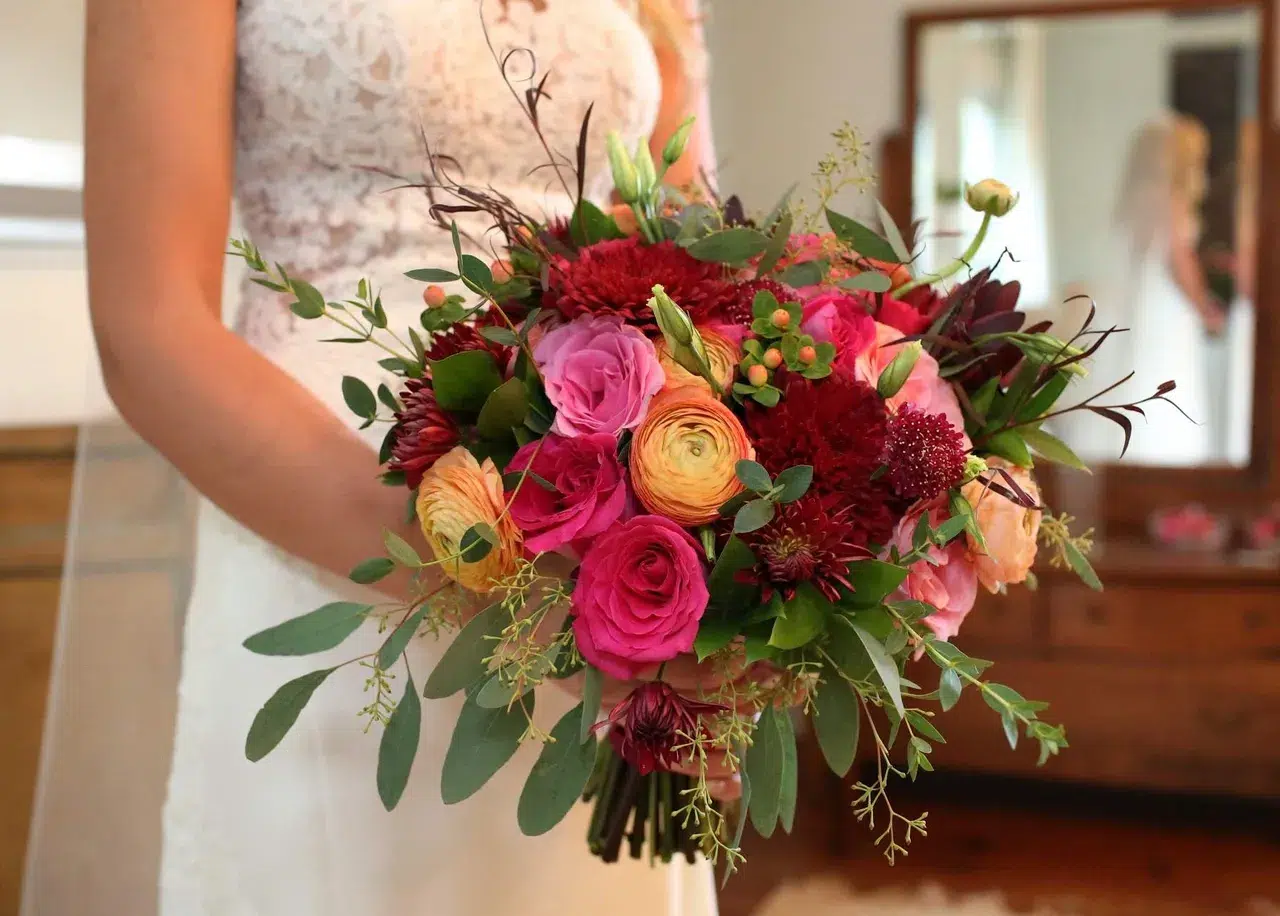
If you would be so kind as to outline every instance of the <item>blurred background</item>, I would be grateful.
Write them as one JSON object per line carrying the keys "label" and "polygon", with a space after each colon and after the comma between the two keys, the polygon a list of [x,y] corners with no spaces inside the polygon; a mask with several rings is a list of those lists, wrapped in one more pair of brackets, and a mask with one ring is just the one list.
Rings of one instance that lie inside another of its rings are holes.
{"label": "blurred background", "polygon": [[[881,178],[880,196],[901,225],[921,218],[924,266],[956,257],[976,226],[962,199],[963,181],[999,176],[1024,194],[1018,208],[998,226],[983,256],[1022,281],[1022,307],[1069,333],[1097,302],[1096,325],[1130,327],[1094,375],[1110,381],[1118,367],[1135,368],[1134,396],[1174,376],[1193,425],[1157,404],[1120,462],[1121,434],[1107,423],[1060,423],[1057,432],[1098,469],[1094,475],[1049,475],[1048,503],[1094,528],[1095,564],[1108,589],[1097,594],[1046,565],[1039,586],[981,605],[965,625],[965,650],[998,663],[1004,681],[1051,703],[1073,746],[1041,770],[1029,749],[1005,749],[997,718],[970,696],[948,717],[936,775],[899,792],[904,812],[930,811],[931,833],[891,870],[871,842],[877,830],[853,821],[848,787],[831,777],[809,746],[796,834],[748,848],[749,866],[723,892],[723,914],[825,913],[1280,914],[1280,465],[1277,461],[1278,377],[1269,363],[1280,266],[1274,243],[1280,199],[1275,121],[1274,17],[1270,2],[943,3],[873,0],[704,0],[722,189],[763,210],[832,148],[831,131],[847,120],[861,131]],[[59,865],[29,874],[46,914],[151,913],[190,554],[189,493],[165,464],[122,430],[100,385],[88,319],[80,211],[82,7],[80,0],[0,1],[0,736],[0,916],[18,913],[26,850],[36,844]],[[71,556],[64,547],[73,488],[96,522]],[[60,602],[84,615],[71,642],[57,635]],[[116,607],[134,595],[146,614],[94,618],[93,607]],[[48,789],[39,832],[29,833],[38,776]],[[869,216],[874,197],[851,194],[839,207]],[[56,645],[63,674],[53,707],[48,690]],[[74,473],[76,452],[90,441],[95,459]],[[130,709],[129,717],[96,718],[93,708]]]}

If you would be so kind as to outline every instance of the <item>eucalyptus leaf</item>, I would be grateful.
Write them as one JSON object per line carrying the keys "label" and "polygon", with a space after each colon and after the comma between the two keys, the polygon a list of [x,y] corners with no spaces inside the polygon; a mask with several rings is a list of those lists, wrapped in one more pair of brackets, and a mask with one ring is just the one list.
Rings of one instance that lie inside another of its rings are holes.
{"label": "eucalyptus leaf", "polygon": [[458,553],[462,562],[471,563],[478,562],[483,559],[492,551],[495,546],[481,529],[489,527],[482,523],[473,526],[465,531],[459,543]]}
{"label": "eucalyptus leaf", "polygon": [[735,517],[734,526],[734,533],[748,533],[764,527],[772,521],[775,513],[775,504],[768,500],[758,499],[747,503],[740,509]]}
{"label": "eucalyptus leaf", "polygon": [[774,647],[785,650],[798,649],[808,644],[826,631],[828,619],[835,609],[830,601],[807,581],[798,586],[794,595],[784,606],[784,615],[775,620],[769,642]]}
{"label": "eucalyptus leaf", "polygon": [[[744,769],[740,774],[741,794],[737,803],[737,816],[731,848],[735,850],[740,850],[746,824],[748,820],[753,793],[753,789],[750,778]],[[724,876],[722,880],[722,889],[734,870],[733,857],[726,856],[726,864]],[[744,759],[746,753],[745,749],[740,748],[738,752],[738,759]]]}
{"label": "eucalyptus leaf", "polygon": [[1027,445],[1037,454],[1052,462],[1083,471],[1090,472],[1089,468],[1074,452],[1067,444],[1057,437],[1041,429],[1026,427],[1021,430],[1022,436]]}
{"label": "eucalyptus leaf", "polygon": [[597,668],[589,664],[585,667],[582,693],[583,697],[579,734],[580,743],[586,743],[593,734],[595,724],[598,718],[602,701],[604,674]]}
{"label": "eucalyptus leaf", "polygon": [[828,266],[827,262],[820,260],[813,260],[793,264],[778,274],[778,280],[785,285],[799,289],[813,286],[821,282],[826,273]]}
{"label": "eucalyptus leaf", "polygon": [[945,712],[953,708],[958,701],[962,693],[963,683],[957,671],[949,668],[941,671],[939,686],[939,701],[941,709]]}
{"label": "eucalyptus leaf", "polygon": [[814,471],[813,467],[808,465],[798,465],[786,469],[780,472],[774,483],[779,489],[776,499],[781,503],[789,503],[800,499],[808,490],[812,482]]}
{"label": "eucalyptus leaf", "polygon": [[1073,543],[1068,539],[1064,539],[1061,544],[1068,563],[1080,579],[1090,588],[1099,591],[1103,591],[1103,585],[1084,553]]}
{"label": "eucalyptus leaf", "polygon": [[720,553],[708,578],[708,587],[710,594],[709,607],[731,613],[735,613],[748,604],[756,590],[755,586],[738,580],[737,573],[756,565],[756,557],[747,545],[737,536],[731,536]]}
{"label": "eucalyptus leaf", "polygon": [[839,673],[827,671],[814,696],[814,708],[813,723],[818,743],[828,765],[835,774],[843,777],[849,772],[855,760],[860,730],[860,718],[861,712],[856,694],[851,686]]}
{"label": "eucalyptus leaf", "polygon": [[769,244],[769,238],[757,230],[746,227],[737,226],[713,232],[689,244],[686,249],[691,256],[702,261],[737,264],[764,253]]}
{"label": "eucalyptus leaf", "polygon": [[419,744],[421,728],[421,704],[411,674],[406,676],[405,691],[396,706],[384,730],[379,749],[376,781],[380,798],[386,810],[391,811],[397,806],[407,785]]}
{"label": "eucalyptus leaf", "polygon": [[898,263],[907,264],[912,260],[912,255],[901,232],[892,216],[882,202],[878,200],[876,202],[877,212],[886,238],[895,253],[895,259]]}
{"label": "eucalyptus leaf", "polygon": [[770,837],[776,828],[781,808],[786,766],[783,727],[778,721],[784,715],[771,704],[764,708],[756,725],[752,744],[746,751],[745,772],[752,785],[753,797],[749,817],[756,832],[766,838]]}
{"label": "eucalyptus leaf", "polygon": [[404,276],[416,281],[431,283],[455,282],[461,278],[455,272],[434,268],[423,268],[407,271]]}
{"label": "eucalyptus leaf", "polygon": [[740,633],[741,627],[740,622],[724,618],[711,618],[704,616],[700,622],[694,645],[694,650],[699,661],[703,661],[710,656],[729,645]]}
{"label": "eucalyptus leaf", "polygon": [[892,286],[892,279],[885,274],[874,271],[865,271],[840,281],[837,285],[843,289],[853,291],[867,291],[875,293],[881,293],[888,292]]}
{"label": "eucalyptus leaf", "polygon": [[260,760],[275,748],[292,727],[316,690],[336,668],[328,668],[309,673],[288,682],[278,689],[256,714],[246,739],[245,752],[247,759],[253,762]]}
{"label": "eucalyptus leaf", "polygon": [[244,641],[243,646],[256,654],[268,656],[299,656],[317,653],[336,647],[358,629],[372,609],[372,605],[348,602],[333,602],[255,634]]}
{"label": "eucalyptus leaf", "polygon": [[474,795],[510,760],[518,748],[537,694],[531,694],[525,704],[511,709],[485,709],[475,702],[476,686],[471,689],[459,715],[442,768],[441,787],[442,799],[446,805],[456,804]]}
{"label": "eucalyptus leaf", "polygon": [[744,486],[751,490],[762,494],[767,492],[773,487],[773,481],[766,469],[755,461],[743,459],[736,463],[735,471],[738,479]]}
{"label": "eucalyptus leaf", "polygon": [[881,561],[869,559],[856,561],[849,565],[848,579],[853,589],[853,594],[846,600],[849,605],[856,608],[864,608],[876,606],[897,589],[906,578],[907,572],[905,568]]}
{"label": "eucalyptus leaf", "polygon": [[511,615],[499,602],[482,611],[466,624],[454,638],[425,683],[424,697],[430,699],[442,699],[470,686],[487,673],[486,660],[492,655],[496,640],[511,621]]}
{"label": "eucalyptus leaf", "polygon": [[520,342],[518,337],[513,331],[506,327],[500,326],[486,326],[480,329],[480,333],[485,339],[503,346],[518,346]]}
{"label": "eucalyptus leaf", "polygon": [[416,633],[429,610],[427,605],[420,607],[403,622],[392,631],[379,650],[377,661],[379,669],[386,671],[399,659]]}
{"label": "eucalyptus leaf", "polygon": [[585,704],[580,704],[563,716],[551,731],[551,740],[545,744],[525,783],[518,803],[517,820],[523,835],[541,836],[560,823],[581,797],[593,770],[597,750],[595,740],[579,741],[579,727],[585,711]]}
{"label": "eucalyptus leaf", "polygon": [[345,403],[352,412],[361,418],[368,419],[376,415],[377,411],[377,404],[374,394],[366,384],[361,380],[352,376],[344,376],[341,383],[341,388]]}
{"label": "eucalyptus leaf", "polygon": [[454,354],[443,359],[431,362],[431,380],[437,402],[444,410],[476,413],[481,410],[490,394],[503,383],[503,377],[492,354],[484,350],[471,350]]}
{"label": "eucalyptus leaf", "polygon": [[476,425],[481,435],[491,438],[498,438],[511,435],[512,428],[522,426],[528,413],[528,401],[525,382],[517,378],[511,378],[499,386],[490,393],[479,414]]}
{"label": "eucalyptus leaf", "polygon": [[495,286],[491,270],[488,265],[473,255],[463,254],[460,261],[461,278],[467,283],[468,287],[481,294],[486,294]]}
{"label": "eucalyptus leaf", "polygon": [[838,238],[848,244],[861,256],[890,263],[898,263],[898,258],[893,247],[888,241],[861,223],[827,208],[826,214],[829,225]]}
{"label": "eucalyptus leaf", "polygon": [[852,628],[866,650],[869,657],[896,710],[901,717],[905,712],[901,691],[900,675],[895,662],[887,654],[882,643],[859,625],[854,624]]}
{"label": "eucalyptus leaf", "polygon": [[406,567],[415,568],[422,566],[422,561],[414,548],[398,535],[388,529],[384,534],[384,545],[393,560]]}
{"label": "eucalyptus leaf", "polygon": [[347,575],[349,579],[358,584],[372,584],[384,578],[395,570],[395,564],[390,558],[378,557],[362,561]]}
{"label": "eucalyptus leaf", "polygon": [[775,716],[781,737],[783,753],[783,767],[782,782],[779,800],[779,819],[784,831],[790,834],[793,828],[798,796],[798,753],[794,727],[790,714],[785,711],[778,711]]}
{"label": "eucalyptus leaf", "polygon": [[[507,708],[516,698],[516,686],[501,670],[493,674],[487,679],[476,693],[476,702],[479,706],[489,709]],[[528,685],[528,689],[532,689],[532,685]]]}
{"label": "eucalyptus leaf", "polygon": [[291,284],[293,293],[298,297],[298,301],[292,305],[292,311],[301,318],[309,320],[319,318],[324,314],[326,307],[324,297],[310,284],[302,280],[292,279]]}

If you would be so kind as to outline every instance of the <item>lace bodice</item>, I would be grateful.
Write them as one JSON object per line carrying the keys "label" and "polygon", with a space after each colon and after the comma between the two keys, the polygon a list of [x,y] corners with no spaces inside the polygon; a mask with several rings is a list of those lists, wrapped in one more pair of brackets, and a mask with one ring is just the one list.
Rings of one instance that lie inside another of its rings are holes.
{"label": "lace bodice", "polygon": [[[563,210],[565,198],[528,123],[501,74],[498,61],[515,49],[506,66],[518,92],[526,88],[535,55],[538,79],[549,74],[539,111],[543,132],[554,151],[572,158],[583,114],[594,103],[588,186],[598,191],[607,173],[603,140],[606,130],[617,129],[634,142],[649,133],[655,120],[661,90],[651,45],[632,14],[612,0],[242,0],[238,29],[237,196],[240,219],[251,238],[270,257],[309,277],[351,268],[366,270],[372,261],[418,260],[441,243],[441,230],[429,219],[425,194],[410,190],[390,191],[397,183],[388,174],[418,179],[426,170],[427,149],[454,162],[453,171],[468,184],[492,185],[529,211]],[[278,299],[255,292],[244,297],[239,322],[242,332],[257,343],[289,332],[290,318]]]}

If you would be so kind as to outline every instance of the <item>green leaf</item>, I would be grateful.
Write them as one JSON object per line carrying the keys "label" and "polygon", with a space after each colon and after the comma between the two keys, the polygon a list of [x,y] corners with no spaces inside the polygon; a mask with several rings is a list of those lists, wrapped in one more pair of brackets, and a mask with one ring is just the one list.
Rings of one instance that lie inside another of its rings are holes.
{"label": "green leaf", "polygon": [[1028,468],[1032,467],[1034,463],[1025,441],[1019,431],[1013,430],[1004,430],[988,438],[983,447],[992,453],[1008,460],[1019,467]]}
{"label": "green leaf", "polygon": [[395,564],[390,558],[378,557],[365,560],[352,569],[348,576],[351,581],[360,584],[372,584],[384,578],[395,570]]}
{"label": "green leaf", "polygon": [[1065,442],[1044,430],[1028,427],[1021,429],[1022,436],[1026,444],[1037,454],[1052,462],[1080,470],[1089,471],[1088,467]]}
{"label": "green leaf", "polygon": [[584,198],[579,203],[569,223],[570,236],[575,245],[582,247],[606,240],[620,238],[622,234],[613,218],[602,211],[592,202]]}
{"label": "green leaf", "polygon": [[422,562],[415,549],[398,535],[388,529],[384,534],[384,544],[392,559],[404,566],[415,568],[422,566]]}
{"label": "green leaf", "polygon": [[363,381],[352,376],[344,376],[341,384],[342,392],[346,405],[353,413],[362,418],[367,419],[377,415],[377,404],[374,394]]}
{"label": "green leaf", "polygon": [[457,273],[445,270],[433,268],[424,268],[407,271],[405,276],[413,280],[422,282],[433,283],[454,282],[461,278]]}
{"label": "green leaf", "polygon": [[255,634],[244,641],[243,646],[256,654],[268,656],[301,656],[328,650],[340,644],[362,624],[368,612],[373,609],[371,605],[348,602],[334,602]]}
{"label": "green leaf", "polygon": [[402,623],[394,629],[385,641],[379,651],[377,658],[377,667],[384,671],[388,670],[401,656],[416,633],[429,609],[427,605],[420,607]]}
{"label": "green leaf", "polygon": [[702,661],[728,645],[739,635],[741,627],[738,621],[721,618],[711,618],[704,616],[700,622],[694,645],[698,660]]}
{"label": "green leaf", "polygon": [[877,200],[876,203],[878,215],[886,238],[895,253],[895,261],[902,264],[911,263],[912,255],[900,231],[893,218],[881,201]]}
{"label": "green leaf", "polygon": [[777,824],[782,805],[782,798],[786,776],[786,751],[783,725],[778,720],[787,716],[770,704],[764,709],[756,726],[753,742],[747,751],[744,767],[746,776],[751,780],[753,797],[750,809],[751,822],[757,833],[766,838],[772,835]]}
{"label": "green leaf", "polygon": [[827,671],[814,696],[814,710],[813,723],[819,746],[828,765],[835,774],[843,777],[849,772],[855,760],[860,730],[860,709],[857,697],[850,684],[838,673]]}
{"label": "green leaf", "polygon": [[391,411],[394,412],[401,410],[401,406],[397,401],[394,395],[386,384],[380,384],[377,391],[377,397],[379,401]]}
{"label": "green leaf", "polygon": [[483,350],[470,350],[452,355],[444,359],[431,362],[431,372],[432,384],[437,402],[445,411],[480,412],[490,394],[503,383],[502,375],[492,354]]}
{"label": "green leaf", "polygon": [[925,737],[944,744],[946,740],[924,713],[919,710],[911,709],[906,712],[906,718],[914,731]]}
{"label": "green leaf", "polygon": [[471,689],[459,715],[442,768],[441,792],[444,803],[450,805],[463,801],[479,791],[514,755],[527,726],[536,695],[530,695],[526,707],[518,706],[512,709],[486,709],[475,703],[476,686]]}
{"label": "green leaf", "polygon": [[949,510],[952,517],[961,517],[965,519],[965,530],[981,550],[985,552],[986,548],[985,539],[978,524],[976,516],[971,505],[960,490],[953,489],[949,493]]}
{"label": "green leaf", "polygon": [[1016,749],[1019,735],[1017,720],[1010,714],[1004,712],[1001,716],[1002,726],[1006,737],[1011,749]]}
{"label": "green leaf", "polygon": [[739,534],[752,532],[766,526],[773,519],[775,512],[775,503],[765,499],[757,499],[749,502],[740,509],[735,517],[734,526],[734,532]]}
{"label": "green leaf", "polygon": [[459,544],[458,554],[462,562],[471,563],[478,562],[483,559],[491,552],[495,545],[487,534],[493,531],[486,523],[479,523],[466,530]]}
{"label": "green leaf", "polygon": [[1085,584],[1092,589],[1099,591],[1103,591],[1103,585],[1084,553],[1073,543],[1069,540],[1062,540],[1061,544],[1067,560],[1072,569]]}
{"label": "green leaf", "polygon": [[480,329],[480,334],[486,339],[503,346],[518,346],[520,342],[518,337],[513,331],[506,327],[500,326],[486,326]]}
{"label": "green leaf", "polygon": [[777,501],[781,503],[788,503],[796,501],[808,491],[813,479],[813,467],[806,465],[797,465],[781,471],[774,483],[780,490],[776,497]]}
{"label": "green leaf", "polygon": [[512,617],[499,602],[487,608],[467,623],[455,637],[426,681],[423,697],[430,699],[442,699],[470,686],[487,673],[486,659],[492,654],[496,640]]}
{"label": "green leaf", "polygon": [[853,588],[853,593],[845,603],[852,607],[859,608],[873,607],[879,604],[899,587],[907,576],[907,570],[903,567],[877,560],[860,560],[849,564],[848,580]]}
{"label": "green leaf", "polygon": [[586,743],[592,737],[595,724],[598,718],[602,700],[604,674],[600,670],[589,664],[585,666],[584,674],[579,737],[580,743]]}
{"label": "green leaf", "polygon": [[999,378],[991,378],[980,387],[971,398],[970,402],[979,419],[985,423],[986,416],[992,405],[998,390]]}
{"label": "green leaf", "polygon": [[959,699],[963,688],[963,683],[957,671],[949,668],[941,671],[939,686],[939,701],[941,709],[945,712],[953,708]]}
{"label": "green leaf", "polygon": [[293,292],[299,298],[290,308],[298,317],[309,320],[319,318],[324,314],[326,307],[324,297],[310,284],[302,280],[292,279],[291,283]]}
{"label": "green leaf", "polygon": [[[731,848],[735,850],[740,850],[751,805],[753,789],[749,776],[745,770],[740,773],[741,789],[741,795],[737,804],[737,816]],[[721,885],[723,889],[734,869],[732,857],[726,856],[726,866]],[[739,747],[738,760],[745,759],[746,750]]]}
{"label": "green leaf", "polygon": [[486,293],[495,285],[490,268],[478,258],[469,254],[463,254],[460,261],[460,266],[462,278],[470,288],[480,293]]}
{"label": "green leaf", "polygon": [[774,268],[783,254],[790,239],[794,219],[790,213],[784,213],[770,236],[768,246],[756,267],[756,276],[762,277],[772,272]]}
{"label": "green leaf", "polygon": [[859,222],[827,208],[826,213],[829,225],[838,238],[851,246],[856,252],[864,257],[896,264],[898,259],[892,245],[878,234]]}
{"label": "green leaf", "polygon": [[736,574],[755,565],[756,557],[747,545],[737,536],[731,536],[720,553],[708,579],[710,598],[709,607],[735,614],[750,601],[756,590],[755,586],[737,581]]}
{"label": "green leaf", "polygon": [[853,629],[864,647],[895,708],[901,717],[905,712],[901,692],[901,680],[896,664],[887,654],[882,643],[859,625],[854,624]]}
{"label": "green leaf", "polygon": [[945,521],[933,531],[933,543],[938,546],[944,546],[965,531],[969,520],[963,516],[953,516]]}
{"label": "green leaf", "polygon": [[306,674],[283,685],[266,702],[255,716],[246,740],[245,751],[247,759],[253,762],[259,761],[275,748],[292,727],[316,690],[336,668],[327,668]]}
{"label": "green leaf", "polygon": [[691,256],[702,261],[737,264],[764,253],[769,244],[769,238],[757,230],[739,226],[713,232],[689,244],[686,249]]}
{"label": "green leaf", "polygon": [[785,711],[778,711],[775,716],[782,741],[783,757],[783,771],[779,805],[779,818],[784,831],[790,834],[793,828],[798,796],[798,755],[793,723],[789,713]]}
{"label": "green leaf", "polygon": [[1057,372],[1045,382],[1024,406],[1017,413],[1016,418],[1017,422],[1026,422],[1039,418],[1051,409],[1066,388],[1070,380],[1070,375],[1065,372]]}
{"label": "green leaf", "polygon": [[[475,698],[477,705],[487,709],[507,708],[516,697],[516,686],[499,670],[487,679],[476,693]],[[530,684],[528,689],[533,689]]]}
{"label": "green leaf", "polygon": [[802,289],[820,283],[825,275],[829,264],[823,260],[814,260],[793,264],[778,274],[779,281],[793,288]]}
{"label": "green leaf", "polygon": [[744,459],[737,461],[735,469],[737,478],[747,488],[758,493],[767,493],[773,486],[773,480],[765,468],[761,465],[751,460]]}
{"label": "green leaf", "polygon": [[593,770],[596,756],[596,741],[579,741],[579,724],[584,715],[585,705],[580,704],[563,716],[551,731],[551,741],[545,744],[525,783],[518,803],[517,820],[523,835],[540,836],[558,825],[580,799]]}
{"label": "green leaf", "polygon": [[393,810],[400,801],[409,778],[419,745],[421,726],[421,705],[412,676],[407,674],[404,694],[393,711],[383,733],[379,749],[376,780],[380,798],[387,812]]}
{"label": "green leaf", "polygon": [[510,436],[513,427],[522,426],[528,413],[528,401],[525,383],[521,379],[511,378],[492,391],[486,400],[477,420],[477,429],[483,436],[494,439]]}
{"label": "green leaf", "polygon": [[858,274],[840,281],[837,285],[843,289],[853,291],[867,291],[875,293],[883,293],[889,291],[892,286],[892,279],[885,274],[874,271],[864,271]]}
{"label": "green leaf", "polygon": [[834,609],[830,601],[807,581],[799,585],[792,599],[785,603],[783,616],[775,620],[769,642],[773,647],[785,650],[798,649],[808,644],[826,631],[828,620]]}
{"label": "green leaf", "polygon": [[747,634],[744,641],[745,659],[748,664],[752,664],[756,662],[773,658],[777,654],[777,650],[769,644],[766,636],[758,634]]}

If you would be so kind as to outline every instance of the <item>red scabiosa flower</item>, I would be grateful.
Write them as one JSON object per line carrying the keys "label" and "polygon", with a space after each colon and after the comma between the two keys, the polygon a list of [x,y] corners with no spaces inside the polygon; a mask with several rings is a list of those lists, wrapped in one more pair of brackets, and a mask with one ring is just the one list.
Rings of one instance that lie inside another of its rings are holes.
{"label": "red scabiosa flower", "polygon": [[762,529],[741,536],[758,560],[757,566],[745,571],[744,580],[757,582],[763,589],[765,601],[769,601],[776,588],[788,600],[801,582],[810,582],[832,601],[839,600],[839,587],[852,588],[847,580],[848,564],[857,559],[869,557],[870,553],[860,541],[858,529],[851,520],[849,506],[840,506],[838,497],[810,493],[795,502],[780,505],[772,521]]}
{"label": "red scabiosa flower", "polygon": [[960,483],[964,473],[967,453],[963,434],[942,414],[929,414],[909,404],[903,406],[890,418],[885,457],[889,479],[898,493],[905,498],[927,500]]}
{"label": "red scabiosa flower", "polygon": [[568,319],[583,315],[616,315],[652,334],[658,329],[648,304],[654,285],[661,284],[672,299],[689,313],[696,316],[712,311],[735,297],[734,285],[726,280],[724,267],[720,264],[699,261],[671,242],[665,241],[655,245],[645,245],[635,238],[601,242],[581,250],[576,261],[557,256],[551,263],[544,305],[555,309]]}
{"label": "red scabiosa flower", "polygon": [[669,771],[689,755],[676,749],[689,743],[690,737],[707,729],[700,717],[718,715],[729,710],[724,706],[696,701],[682,696],[664,681],[645,682],[634,690],[612,710],[607,721],[610,739],[616,752],[642,775],[658,771]]}
{"label": "red scabiosa flower", "polygon": [[705,323],[713,325],[731,325],[748,329],[753,322],[753,304],[756,294],[761,291],[770,292],[781,303],[799,301],[797,292],[774,279],[762,278],[738,283],[733,286],[733,297],[705,314],[700,313],[694,317],[695,323]]}
{"label": "red scabiosa flower", "polygon": [[395,414],[395,423],[391,432],[391,456],[387,470],[404,472],[406,484],[412,489],[418,488],[426,471],[441,457],[460,443],[459,430],[453,419],[439,406],[432,390],[422,379],[409,379],[401,395],[402,409]]}
{"label": "red scabiosa flower", "polygon": [[777,407],[747,406],[746,429],[756,449],[756,459],[774,475],[791,466],[808,465],[814,467],[813,494],[833,497],[836,505],[848,511],[848,519],[854,530],[850,542],[861,547],[886,543],[901,512],[891,485],[885,478],[871,479],[881,463],[888,435],[888,414],[884,402],[869,385],[839,372],[815,383],[781,371],[775,381],[785,394]]}

